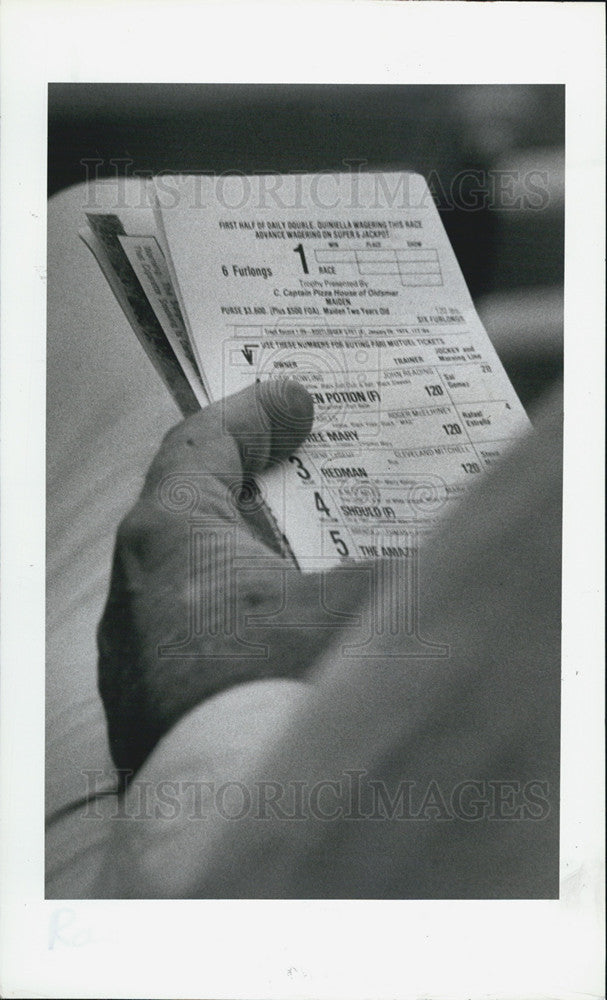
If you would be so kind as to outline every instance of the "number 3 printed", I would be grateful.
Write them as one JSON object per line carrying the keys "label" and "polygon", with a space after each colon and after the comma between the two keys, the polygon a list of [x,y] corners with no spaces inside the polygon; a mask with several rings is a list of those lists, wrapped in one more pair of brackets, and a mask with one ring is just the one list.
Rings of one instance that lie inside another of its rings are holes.
{"label": "number 3 printed", "polygon": [[310,473],[299,458],[300,457],[294,456],[290,456],[288,461],[296,466],[296,471],[298,476],[303,480],[310,480]]}

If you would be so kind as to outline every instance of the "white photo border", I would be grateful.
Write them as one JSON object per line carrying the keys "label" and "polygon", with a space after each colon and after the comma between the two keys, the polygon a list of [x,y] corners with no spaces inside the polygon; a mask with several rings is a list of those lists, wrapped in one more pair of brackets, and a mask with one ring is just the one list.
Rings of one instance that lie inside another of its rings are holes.
{"label": "white photo border", "polygon": [[[1,778],[5,818],[1,853],[3,905],[0,975],[3,996],[90,997],[360,998],[569,997],[598,994],[602,966],[603,802],[602,626],[604,285],[604,10],[601,3],[404,3],[397,0],[323,0],[282,3],[229,0],[220,3],[180,0],[4,0],[2,7],[2,372],[3,570]],[[48,82],[83,82],[312,83],[553,83],[566,85],[565,436],[561,898],[553,901],[79,901],[66,903],[84,932],[81,948],[49,949],[49,926],[61,903],[43,900],[45,407],[46,107]],[[323,55],[313,58],[320,37]]]}

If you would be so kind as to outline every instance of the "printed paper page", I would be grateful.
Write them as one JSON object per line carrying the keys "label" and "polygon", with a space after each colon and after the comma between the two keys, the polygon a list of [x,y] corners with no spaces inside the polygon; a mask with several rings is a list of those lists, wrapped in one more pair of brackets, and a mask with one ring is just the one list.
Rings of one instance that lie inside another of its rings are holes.
{"label": "printed paper page", "polygon": [[477,316],[453,252],[423,177],[406,173],[353,174],[163,177],[156,181],[157,220],[195,352],[213,399],[223,397],[258,379],[292,376],[309,388],[315,403],[315,424],[310,438],[284,465],[261,478],[260,487],[302,570],[325,568],[337,562],[387,557],[408,558],[415,552],[420,533],[429,530],[529,425],[527,417]]}
{"label": "printed paper page", "polygon": [[208,401],[194,357],[179,304],[175,294],[164,256],[155,236],[121,235],[118,239],[164,332],[201,407],[207,405]]}
{"label": "printed paper page", "polygon": [[121,220],[116,214],[88,213],[88,224],[78,234],[94,255],[108,283],[145,352],[154,366],[184,416],[194,413],[201,405],[201,398],[206,400],[199,376],[197,381],[201,391],[195,392],[191,382],[184,374],[184,367],[149,302],[120,245],[118,233],[124,232]]}

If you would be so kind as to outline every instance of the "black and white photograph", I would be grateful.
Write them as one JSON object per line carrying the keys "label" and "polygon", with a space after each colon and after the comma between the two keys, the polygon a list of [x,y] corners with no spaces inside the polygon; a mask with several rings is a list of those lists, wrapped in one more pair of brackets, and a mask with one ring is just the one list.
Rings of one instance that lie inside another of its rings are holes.
{"label": "black and white photograph", "polygon": [[[4,524],[3,785],[11,823],[6,842],[11,949],[3,944],[2,996],[39,996],[508,997],[598,995],[602,941],[601,753],[600,556],[601,270],[601,100],[589,101],[603,41],[591,51],[586,85],[581,44],[604,17],[597,4],[410,4],[396,0],[293,4],[291,23],[277,4],[177,4],[182,19],[191,13],[192,37],[155,73],[152,50],[131,41],[177,31],[165,3],[106,5],[122,36],[113,54],[84,55],[61,18],[36,80],[32,150],[22,181],[33,191],[17,284],[16,202],[2,201],[6,224],[3,392],[5,407]],[[427,69],[411,68],[393,33],[399,26],[415,47],[437,21]],[[464,31],[458,45],[479,67],[448,57],[456,7],[468,28],[478,19],[478,45]],[[558,45],[535,64],[529,26],[543,23]],[[125,955],[113,970],[106,957],[126,944],[139,963],[158,955],[156,979]],[[28,20],[13,2],[4,21],[21,39]],[[10,103],[3,149],[24,126]],[[81,31],[100,24],[98,4],[77,14]],[[22,974],[28,948],[43,956],[35,978]],[[15,55],[2,90],[19,91]],[[503,46],[524,35],[517,56],[510,67]],[[334,48],[351,19],[351,53]],[[14,192],[21,176],[12,160],[4,174]],[[577,68],[565,69],[567,26]],[[25,760],[33,777],[29,805],[23,791]],[[197,68],[194,24],[208,61]],[[87,964],[104,969],[95,985],[85,979]],[[224,34],[232,17],[235,52]]]}
{"label": "black and white photograph", "polygon": [[564,87],[554,86],[239,86],[50,84],[49,99],[48,559],[47,891],[51,897],[553,898],[558,895],[564,174]]}

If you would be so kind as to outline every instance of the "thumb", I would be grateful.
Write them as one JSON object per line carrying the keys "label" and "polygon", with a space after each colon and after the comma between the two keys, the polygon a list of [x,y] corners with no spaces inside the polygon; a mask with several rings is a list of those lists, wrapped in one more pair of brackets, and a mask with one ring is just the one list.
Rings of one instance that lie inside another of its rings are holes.
{"label": "thumb", "polygon": [[143,491],[155,490],[162,479],[172,474],[200,472],[235,486],[251,475],[259,472],[285,458],[301,444],[310,432],[313,421],[313,404],[311,396],[303,386],[291,379],[279,379],[254,384],[234,395],[209,406],[188,418],[168,433],[149,471]]}

